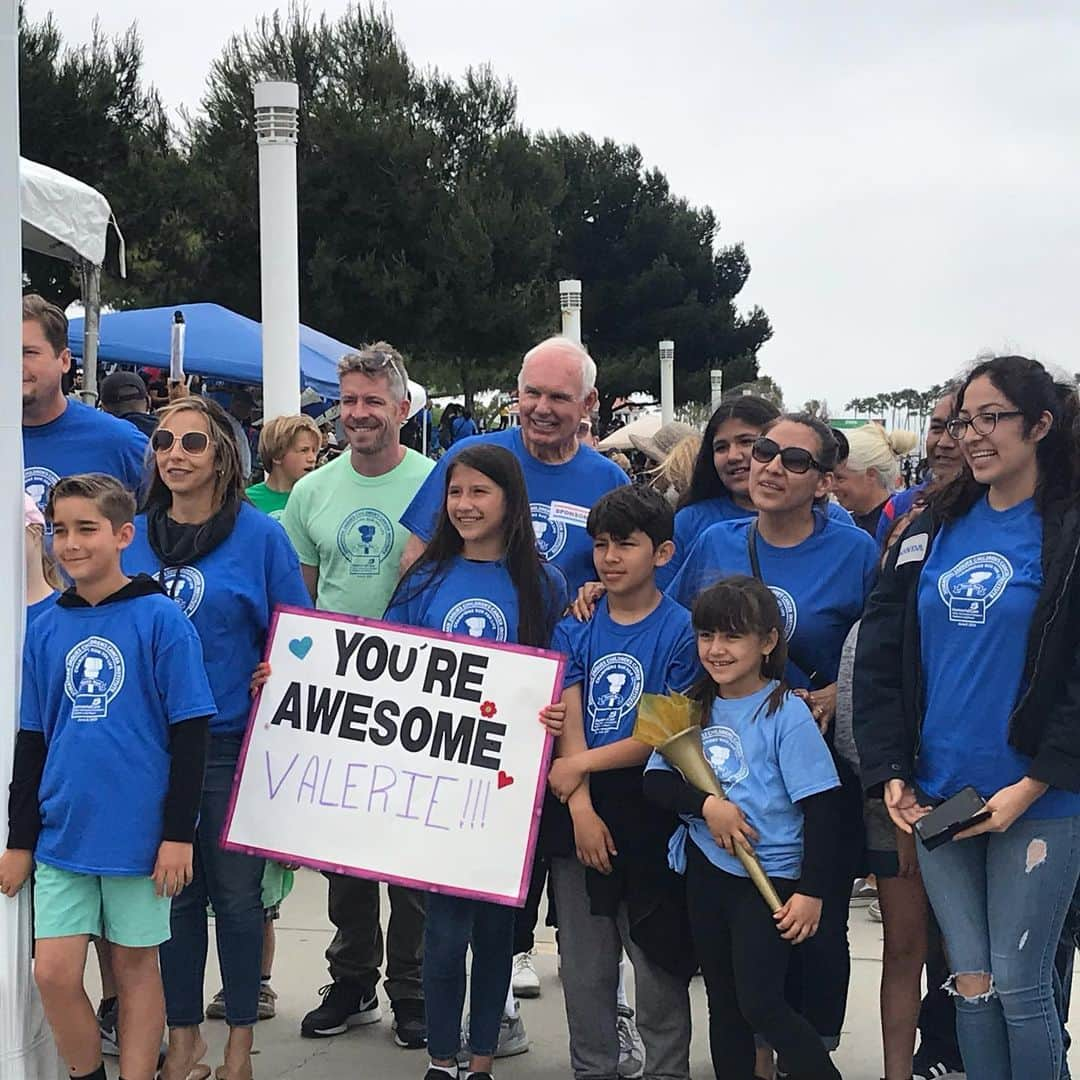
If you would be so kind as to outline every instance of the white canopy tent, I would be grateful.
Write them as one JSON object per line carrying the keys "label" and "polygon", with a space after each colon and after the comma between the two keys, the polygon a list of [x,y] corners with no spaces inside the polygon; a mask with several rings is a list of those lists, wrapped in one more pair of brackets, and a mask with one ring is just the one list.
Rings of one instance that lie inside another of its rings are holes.
{"label": "white canopy tent", "polygon": [[119,239],[120,275],[126,275],[124,242],[107,199],[92,187],[59,171],[24,158],[19,158],[22,248],[71,262],[79,268],[82,280],[82,300],[86,310],[83,396],[91,405],[96,403],[97,346],[100,309],[100,273],[105,258],[108,229],[111,224]]}
{"label": "white canopy tent", "polygon": [[641,416],[613,432],[600,441],[598,448],[601,452],[614,451],[629,451],[635,448],[631,436],[636,436],[640,438],[649,438],[657,433],[662,424],[662,414],[658,411],[653,413],[647,413]]}

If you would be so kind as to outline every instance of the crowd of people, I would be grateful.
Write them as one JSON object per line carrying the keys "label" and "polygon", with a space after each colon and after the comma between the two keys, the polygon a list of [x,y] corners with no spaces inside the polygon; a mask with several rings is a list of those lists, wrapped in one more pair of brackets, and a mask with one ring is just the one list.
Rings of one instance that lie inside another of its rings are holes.
{"label": "crowd of people", "polygon": [[[1074,946],[1070,907],[1080,871],[1080,469],[1077,393],[1032,360],[1012,355],[982,361],[946,390],[931,416],[924,482],[909,488],[900,478],[915,438],[871,425],[845,433],[747,394],[723,400],[704,428],[661,431],[642,449],[653,463],[637,481],[591,446],[597,365],[578,343],[551,337],[525,354],[518,381],[520,426],[477,435],[450,416],[451,447],[436,461],[401,443],[409,386],[402,355],[382,341],[340,359],[340,421],[348,451],[317,467],[323,433],[307,416],[273,418],[250,445],[241,417],[190,391],[155,407],[138,375],[121,371],[104,380],[101,412],[67,397],[66,319],[55,306],[29,295],[23,305],[23,417],[28,608],[21,711],[0,888],[8,897],[34,882],[35,981],[70,1076],[104,1080],[103,1052],[118,1054],[125,1080],[208,1080],[203,1020],[223,1018],[229,1033],[219,1080],[249,1080],[255,1022],[274,1016],[273,924],[298,868],[222,849],[219,839],[275,604],[287,604],[458,633],[552,649],[567,658],[561,697],[536,717],[556,739],[528,898],[520,909],[392,885],[385,941],[378,882],[327,872],[329,981],[300,1025],[303,1038],[327,1038],[382,1018],[382,977],[398,1045],[427,1052],[426,1080],[491,1079],[495,1060],[529,1048],[518,999],[541,993],[531,954],[543,900],[557,933],[572,1073],[579,1080],[690,1078],[690,978],[704,977],[712,1065],[718,1079],[832,1078],[849,999],[851,893],[875,882],[884,934],[880,1005],[885,1080],[967,1073],[971,1080],[1055,1080],[1068,1075],[1066,1025]],[[726,798],[698,789],[633,733],[643,695],[687,695],[700,725],[702,751]],[[89,942],[94,941],[104,997],[95,1010],[82,983]],[[211,912],[223,985],[207,1002],[205,973]],[[767,907],[745,867],[748,848],[771,880],[777,903]],[[266,472],[254,485],[244,449]],[[949,832],[937,823],[963,801]]]}

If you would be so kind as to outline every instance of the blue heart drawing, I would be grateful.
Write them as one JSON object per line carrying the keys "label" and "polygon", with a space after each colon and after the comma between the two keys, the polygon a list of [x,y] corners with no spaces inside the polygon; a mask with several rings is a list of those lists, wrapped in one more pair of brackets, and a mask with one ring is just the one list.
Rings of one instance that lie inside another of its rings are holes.
{"label": "blue heart drawing", "polygon": [[313,640],[309,635],[305,637],[291,640],[288,646],[291,653],[299,659],[303,660],[310,651],[313,645]]}

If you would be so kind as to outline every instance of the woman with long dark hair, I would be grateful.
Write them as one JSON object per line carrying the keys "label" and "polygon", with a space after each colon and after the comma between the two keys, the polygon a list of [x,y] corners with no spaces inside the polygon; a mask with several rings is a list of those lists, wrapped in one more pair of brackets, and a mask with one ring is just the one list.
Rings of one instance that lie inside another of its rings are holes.
{"label": "woman with long dark hair", "polygon": [[263,938],[262,859],[221,850],[219,841],[250,707],[249,684],[263,652],[274,605],[311,606],[296,555],[282,527],[247,502],[238,448],[225,412],[212,401],[189,396],[163,409],[151,442],[154,457],[146,502],[136,521],[136,536],[122,558],[126,573],[152,574],[188,615],[202,642],[207,674],[219,713],[212,721],[195,850],[193,881],[172,901],[171,939],[159,948],[169,1027],[169,1050],[161,1072],[162,1080],[205,1080],[210,1070],[200,1063],[207,1050],[199,1028],[204,1016],[204,978],[208,944],[207,904],[213,905],[229,1032],[222,1075],[227,1080],[250,1080],[253,1027],[257,1019]]}
{"label": "woman with long dark hair", "polygon": [[[877,548],[867,532],[821,512],[829,498],[838,456],[838,442],[824,422],[805,413],[781,416],[766,426],[752,446],[748,490],[759,515],[755,518],[723,522],[706,529],[688,553],[683,566],[667,590],[669,595],[689,608],[701,590],[730,574],[749,574],[762,580],[774,592],[782,612],[789,653],[787,681],[805,700],[831,748],[839,665],[845,637],[860,615],[877,575]],[[815,1027],[828,1049],[838,1046],[846,1005],[850,967],[847,928],[851,883],[860,870],[863,843],[861,790],[856,775],[833,754],[843,786],[828,796],[836,851],[822,896],[822,915],[818,934],[795,951],[791,1001]]]}
{"label": "woman with long dark hair", "polygon": [[[386,620],[469,637],[547,648],[556,622],[567,604],[567,585],[559,570],[541,561],[537,548],[524,476],[515,456],[503,448],[479,442],[458,452],[447,470],[443,502],[431,541],[393,594],[385,616]],[[469,1030],[470,1076],[489,1077],[511,976],[515,908],[433,892],[427,898],[423,975],[431,1066],[427,1077],[440,1080],[448,1073],[456,1076],[465,992],[465,956],[472,949]],[[541,716],[557,733],[563,706],[551,706]]]}
{"label": "woman with long dark hair", "polygon": [[1057,383],[1041,364],[1023,356],[1004,356],[976,364],[958,392],[948,433],[962,448],[966,467],[909,526],[892,550],[861,624],[854,674],[854,722],[865,787],[880,791],[896,827],[906,832],[933,807],[971,787],[986,801],[986,819],[931,850],[916,837],[919,866],[949,957],[961,1053],[970,1080],[1057,1079],[1063,1064],[1062,1026],[1054,1002],[1052,968],[1056,948],[1080,869],[1080,511],[1077,505],[1078,398],[1073,387]]}

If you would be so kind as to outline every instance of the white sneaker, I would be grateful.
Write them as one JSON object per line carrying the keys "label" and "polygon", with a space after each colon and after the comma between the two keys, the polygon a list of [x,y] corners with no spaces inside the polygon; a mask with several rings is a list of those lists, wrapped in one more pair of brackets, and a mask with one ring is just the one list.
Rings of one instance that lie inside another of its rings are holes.
{"label": "white sneaker", "polygon": [[512,980],[512,987],[515,997],[530,999],[539,997],[541,993],[541,987],[540,980],[533,963],[533,951],[522,952],[513,957]]}
{"label": "white sneaker", "polygon": [[498,1042],[494,1055],[495,1058],[503,1058],[523,1054],[529,1050],[529,1040],[519,1009],[515,1008],[514,1016],[503,1016],[501,1021]]}
{"label": "white sneaker", "polygon": [[867,913],[870,920],[877,923],[882,923],[883,919],[880,904],[880,899],[875,899],[867,906]]}
{"label": "white sneaker", "polygon": [[624,1006],[618,1006],[617,1023],[616,1027],[619,1043],[618,1077],[629,1080],[643,1076],[645,1064],[645,1051],[644,1046],[633,1020],[633,1010]]}

